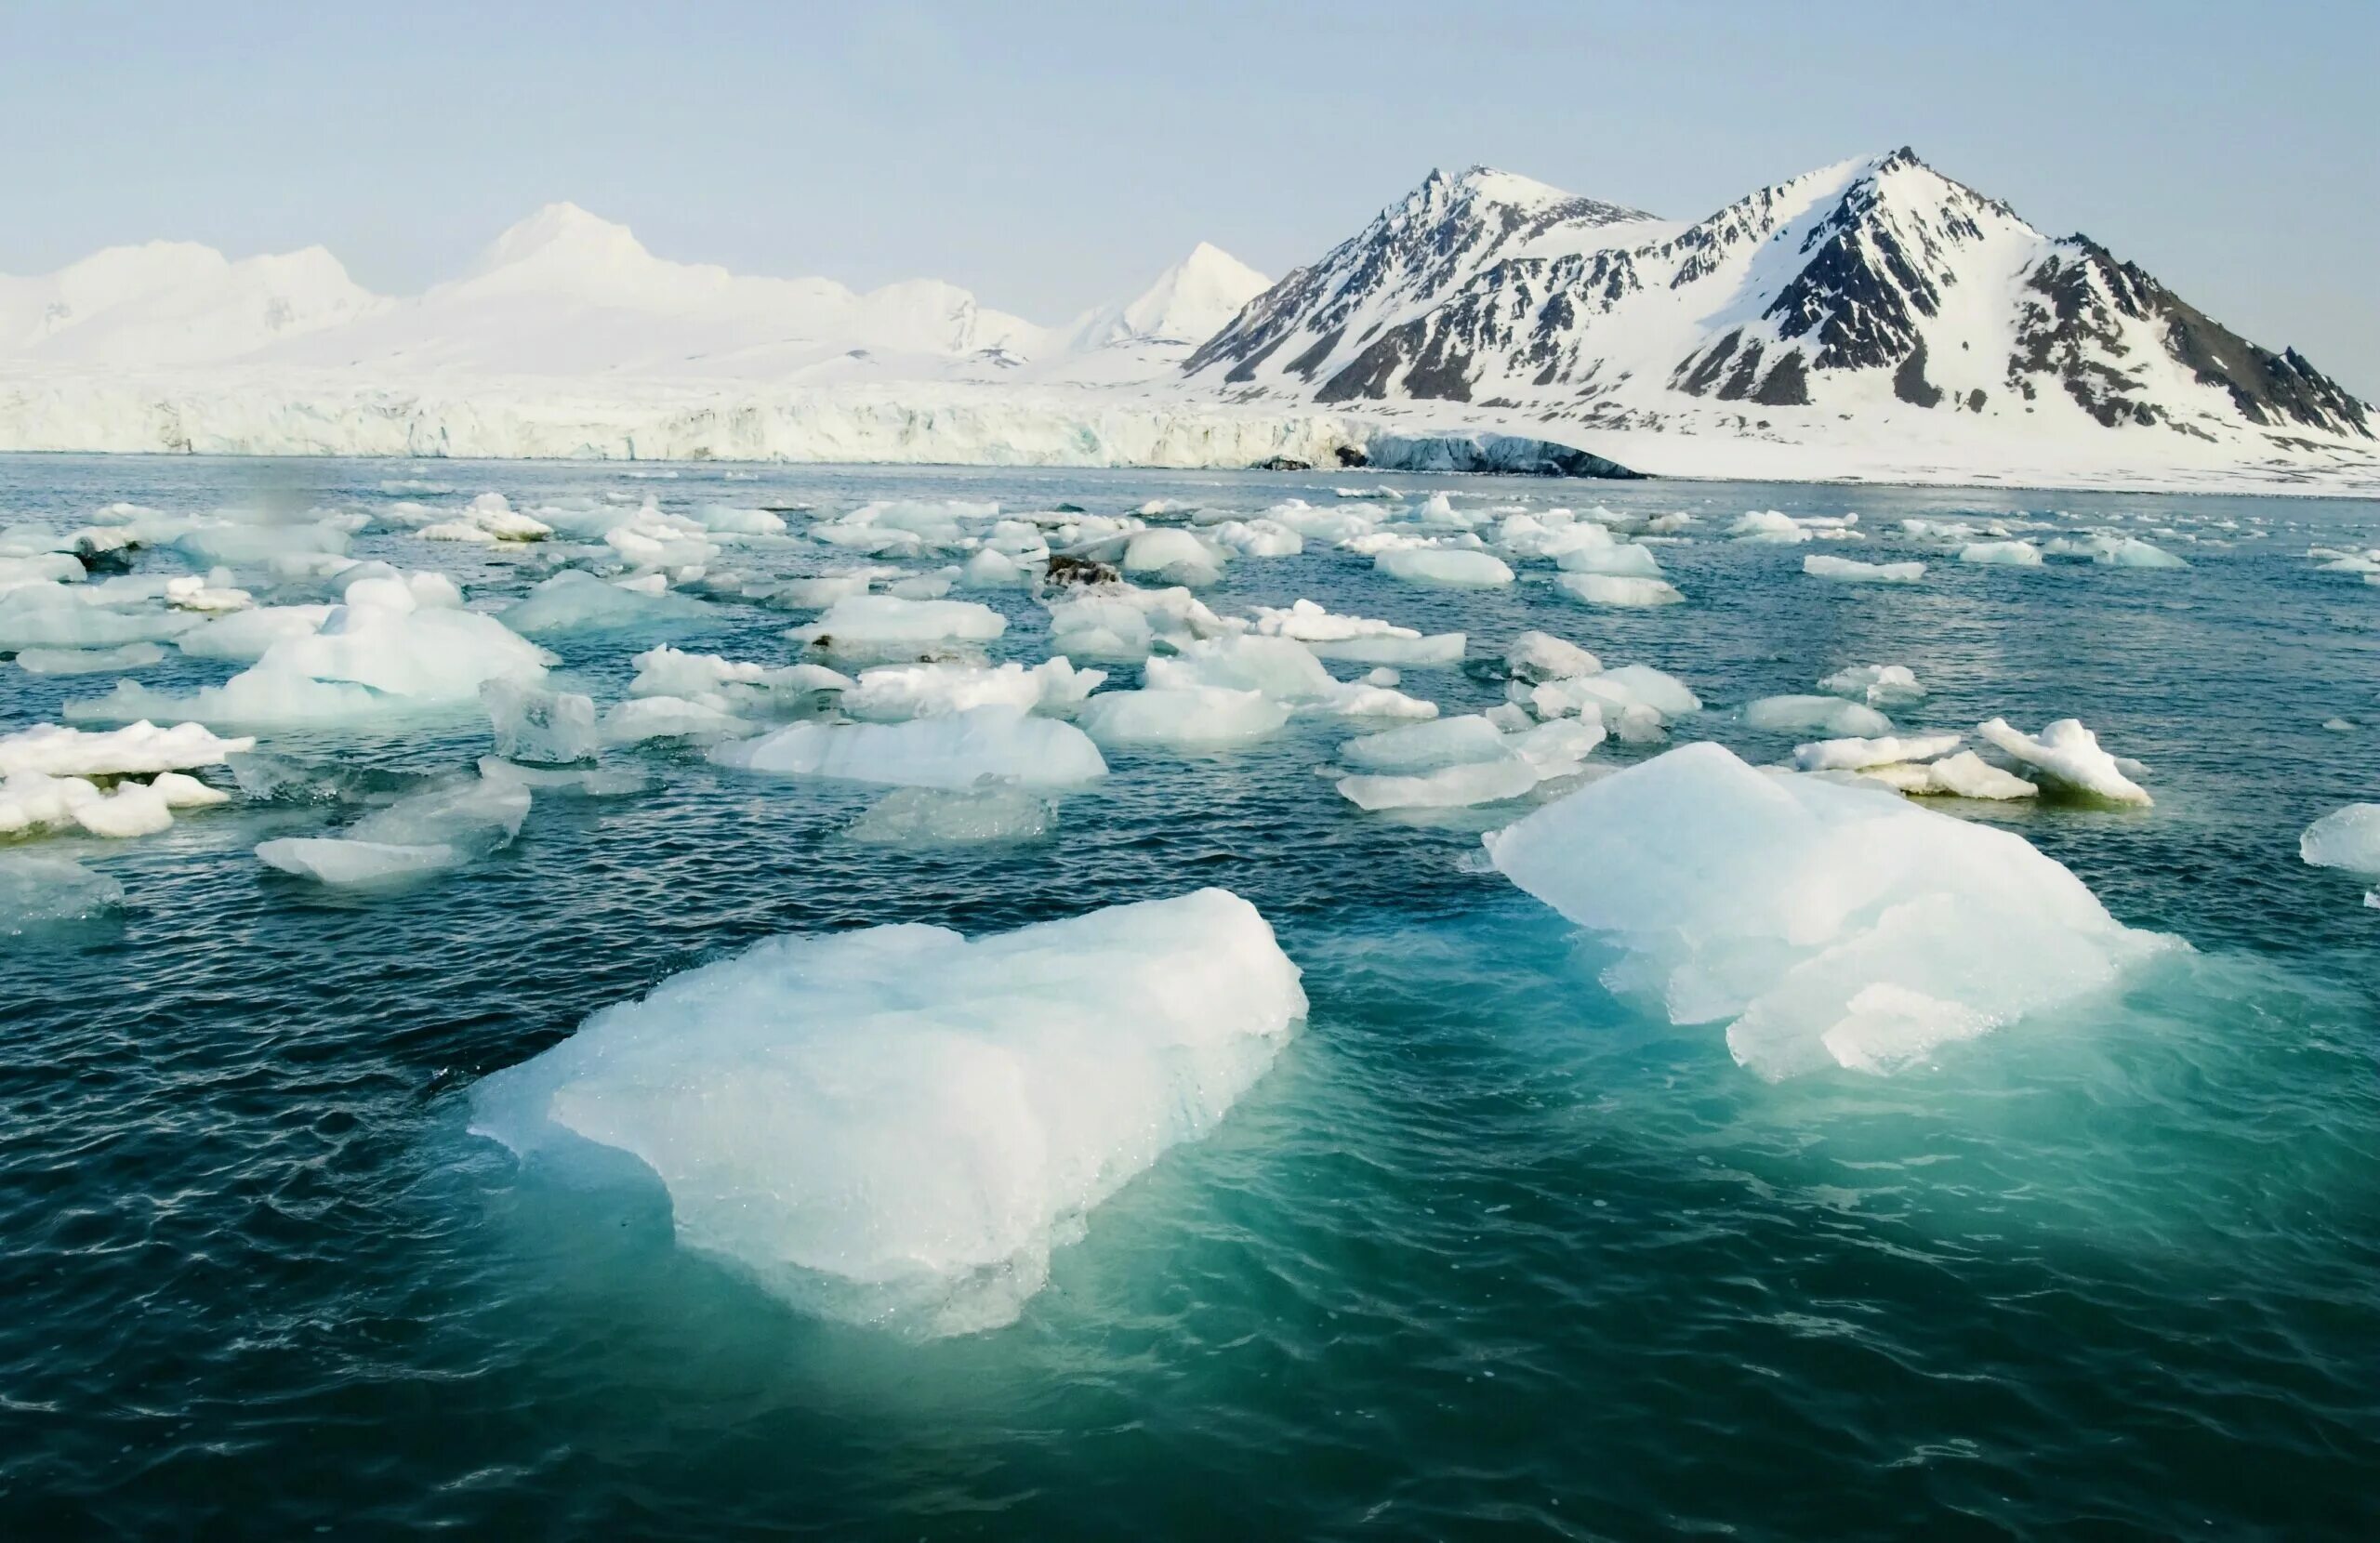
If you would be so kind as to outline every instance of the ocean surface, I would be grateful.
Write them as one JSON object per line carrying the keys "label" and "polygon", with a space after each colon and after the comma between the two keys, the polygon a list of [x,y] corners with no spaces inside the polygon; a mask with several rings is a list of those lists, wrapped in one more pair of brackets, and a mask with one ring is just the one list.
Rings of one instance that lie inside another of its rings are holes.
{"label": "ocean surface", "polygon": [[[1124,513],[1155,497],[1248,510],[1380,486],[1470,508],[1595,505],[1701,517],[1660,559],[1689,604],[1631,612],[1577,605],[1535,564],[1508,590],[1421,589],[1337,550],[1234,561],[1207,601],[1226,613],[1295,599],[1472,638],[1472,666],[1406,670],[1403,689],[1462,712],[1502,699],[1486,662],[1527,626],[1681,676],[1709,706],[1676,730],[1769,762],[1797,737],[1749,731],[1729,709],[1854,664],[1907,663],[1932,693],[1895,719],[1916,729],[2075,717],[2152,770],[2153,810],[1962,805],[2072,868],[2122,921],[2188,940],[2105,993],[1880,1076],[1844,1070],[1765,1082],[1730,1059],[1721,1024],[1685,1027],[1602,986],[1597,946],[1475,859],[1514,805],[1424,817],[1362,814],[1316,772],[1349,725],[1302,718],[1272,742],[1233,754],[1120,753],[1040,842],[919,853],[843,837],[879,789],[747,777],[660,746],[617,756],[657,774],[642,797],[539,800],[516,845],[447,878],[383,894],[328,891],[266,869],[252,847],[336,824],[322,808],[235,801],[138,841],[39,840],[123,882],[123,910],[0,942],[0,1536],[668,1537],[1911,1537],[2367,1538],[2380,1534],[2380,919],[2355,878],[2301,864],[2297,833],[2332,808],[2380,797],[2380,588],[2318,567],[2309,547],[2380,545],[2380,505],[2339,501],[1328,475],[0,457],[0,519],[74,526],[116,499],[179,511],[626,495],[676,507],[954,498]],[[983,933],[1212,884],[1255,903],[1304,973],[1308,1023],[1207,1140],[1176,1148],[1100,1207],[1012,1325],[932,1340],[807,1316],[673,1240],[666,1199],[544,1181],[467,1128],[473,1082],[557,1043],[592,1011],[770,936],[919,920]],[[2125,530],[2188,560],[2188,569],[1972,567],[1897,534],[1902,518]],[[373,734],[268,732],[263,748],[376,774],[463,769],[490,748],[484,719]],[[376,527],[352,550],[454,574],[481,606],[525,589],[534,551],[449,546]],[[787,612],[726,601],[686,647],[787,662]],[[1865,542],[1748,546],[1720,534],[1747,509],[1859,517]],[[40,677],[0,665],[0,732],[46,720],[110,679]],[[551,641],[579,688],[616,700],[645,640],[596,634]],[[1810,552],[1933,562],[1915,587],[1833,585],[1800,572]],[[1027,594],[977,594],[1012,618],[994,657],[1043,658],[1047,626]],[[175,658],[138,677],[186,690],[240,666]]]}

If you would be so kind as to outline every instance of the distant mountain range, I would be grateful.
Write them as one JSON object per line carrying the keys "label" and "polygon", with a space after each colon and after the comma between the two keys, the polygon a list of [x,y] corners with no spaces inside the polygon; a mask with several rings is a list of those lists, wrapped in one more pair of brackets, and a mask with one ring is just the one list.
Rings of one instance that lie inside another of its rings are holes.
{"label": "distant mountain range", "polygon": [[862,293],[827,279],[756,277],[655,257],[625,228],[568,204],[552,204],[503,232],[463,276],[403,300],[369,294],[324,248],[231,261],[203,244],[162,242],[108,249],[43,278],[0,278],[0,363],[135,368],[291,365],[408,375],[423,371],[582,377],[614,375],[797,382],[995,376],[1018,369],[1062,376],[1076,363],[1095,377],[1163,376],[1269,284],[1265,277],[1203,242],[1137,297],[1048,328],[980,304],[969,291],[937,281],[909,281]]}
{"label": "distant mountain range", "polygon": [[654,257],[626,228],[562,203],[507,230],[462,276],[403,299],[369,294],[323,248],[235,261],[192,243],[111,248],[45,277],[0,279],[0,448],[455,455],[713,455],[1180,465],[1361,458],[1367,446],[1489,436],[1516,465],[1620,466],[1667,475],[2380,491],[2380,415],[2297,352],[2251,343],[2084,235],[2053,238],[1903,150],[1839,164],[1756,191],[1694,223],[1678,222],[1483,167],[1430,177],[1348,239],[1276,284],[1205,243],[1135,297],[1049,326],[984,306],[965,288],[922,280],[859,293],[828,279],[753,277]]}

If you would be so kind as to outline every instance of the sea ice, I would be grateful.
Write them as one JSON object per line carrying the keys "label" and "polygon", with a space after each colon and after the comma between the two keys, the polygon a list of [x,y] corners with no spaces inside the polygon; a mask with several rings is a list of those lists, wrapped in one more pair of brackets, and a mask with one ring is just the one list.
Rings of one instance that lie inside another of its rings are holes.
{"label": "sea ice", "polygon": [[592,758],[600,747],[594,702],[588,695],[557,692],[520,679],[498,679],[483,684],[480,694],[491,719],[496,753],[509,761],[560,765]]}
{"label": "sea ice", "polygon": [[1583,603],[1616,608],[1644,608],[1683,603],[1686,597],[1665,579],[1617,576],[1598,574],[1561,573],[1554,578],[1556,587]]}
{"label": "sea ice", "polygon": [[1817,681],[1818,691],[1880,708],[1903,706],[1924,698],[1928,693],[1909,666],[1895,665],[1872,665],[1845,667]]}
{"label": "sea ice", "polygon": [[1077,715],[1083,731],[1102,747],[1156,747],[1206,749],[1240,745],[1268,737],[1287,723],[1289,706],[1260,691],[1205,685],[1186,685],[1099,693],[1085,703]]}
{"label": "sea ice", "polygon": [[966,790],[906,787],[892,792],[865,812],[846,833],[850,839],[868,845],[918,849],[1038,840],[1049,835],[1054,822],[1051,804],[1023,788],[992,785]]}
{"label": "sea ice", "polygon": [[769,941],[733,957],[667,979],[643,998],[601,1010],[562,1044],[483,1080],[473,1092],[473,1127],[528,1160],[567,1167],[590,1142],[635,1156],[667,1187],[677,1239],[809,1312],[929,1335],[973,1332],[1012,1322],[1047,1280],[1051,1249],[1078,1235],[1089,1212],[1173,1146],[1206,1135],[1268,1066],[1307,1010],[1296,970],[1253,906],[1211,889],[969,940],[948,930],[914,924]]}
{"label": "sea ice", "polygon": [[1959,733],[1938,733],[1926,735],[1837,738],[1796,746],[1793,754],[1793,765],[1802,772],[1857,771],[1908,762],[1926,761],[1957,750],[1964,738]]}
{"label": "sea ice", "polygon": [[873,784],[964,789],[987,777],[1032,785],[1073,785],[1104,776],[1107,768],[1093,741],[1073,724],[1026,714],[1012,706],[992,706],[896,724],[833,724],[800,721],[758,738],[716,745],[709,758],[720,765],[759,772],[827,777]]}
{"label": "sea ice", "polygon": [[0,851],[0,935],[17,935],[44,925],[84,918],[122,905],[125,890],[116,879],[95,873],[74,861]]}
{"label": "sea ice", "polygon": [[1805,557],[1803,566],[1805,574],[1814,576],[1847,582],[1876,584],[1914,584],[1923,581],[1927,564],[1922,561],[1872,563],[1822,554]]}
{"label": "sea ice", "polygon": [[221,763],[229,754],[254,749],[253,737],[221,739],[198,722],[186,722],[164,729],[143,719],[109,732],[90,732],[44,723],[0,739],[0,777],[29,771],[55,776],[144,774]]}
{"label": "sea ice", "polygon": [[499,613],[501,623],[522,637],[536,638],[592,631],[687,630],[708,626],[718,614],[710,605],[690,597],[668,592],[653,592],[605,580],[577,569],[567,569],[534,586],[526,596]]}
{"label": "sea ice", "polygon": [[452,869],[509,845],[516,837],[533,801],[530,788],[523,781],[481,776],[407,796],[362,818],[336,837],[283,837],[261,842],[254,851],[269,866],[331,886],[361,886],[392,882]]}
{"label": "sea ice", "polygon": [[890,595],[857,595],[836,600],[816,621],[787,635],[826,650],[864,653],[876,648],[906,647],[947,641],[981,642],[999,639],[1006,627],[1006,619],[991,608],[976,602],[942,600],[907,600]]}
{"label": "sea ice", "polygon": [[1505,671],[1512,679],[1534,684],[1595,675],[1604,668],[1599,658],[1587,650],[1540,631],[1530,630],[1519,635],[1505,653]]}
{"label": "sea ice", "polygon": [[30,674],[49,676],[115,673],[160,663],[165,656],[164,649],[153,641],[136,641],[107,649],[27,648],[17,653],[17,665]]}
{"label": "sea ice", "polygon": [[1458,662],[1463,657],[1467,638],[1461,632],[1425,636],[1417,629],[1400,626],[1384,620],[1335,614],[1310,600],[1300,599],[1285,609],[1257,607],[1255,630],[1259,635],[1289,638],[1305,645],[1317,658],[1364,664],[1407,666]]}
{"label": "sea ice", "polygon": [[1871,792],[1818,778],[1764,774],[1712,743],[1684,746],[1583,786],[1485,839],[1492,864],[1529,893],[1616,944],[1625,956],[1604,975],[1607,985],[1651,996],[1680,1025],[1735,1018],[1726,1037],[1737,1061],[1772,1080],[1831,1064],[1882,1073],[2111,983],[2127,965],[2173,942],[2122,927],[2073,875],[2012,833],[1928,811],[1882,789]]}
{"label": "sea ice", "polygon": [[2074,719],[2059,719],[2047,725],[2037,739],[2017,732],[2003,719],[1996,718],[1978,726],[1977,734],[2012,758],[2035,770],[2043,779],[2067,790],[2119,803],[2145,806],[2152,804],[2151,796],[2126,774],[2117,758],[2101,748],[2094,733]]}
{"label": "sea ice", "polygon": [[1385,550],[1375,555],[1374,568],[1385,575],[1413,584],[1448,587],[1495,587],[1512,584],[1514,573],[1502,560],[1485,551],[1455,547],[1421,547]]}
{"label": "sea ice", "polygon": [[1957,560],[1970,564],[2039,567],[2043,561],[2040,548],[2017,539],[1970,543],[1958,549]]}
{"label": "sea ice", "polygon": [[284,638],[309,636],[318,632],[329,619],[335,608],[324,603],[255,608],[222,616],[199,628],[182,633],[174,642],[187,657],[255,662],[274,643]]}
{"label": "sea ice", "polygon": [[1564,573],[1653,580],[1660,579],[1663,572],[1652,551],[1644,546],[1631,543],[1575,547],[1562,551],[1556,559],[1557,567]]}
{"label": "sea ice", "polygon": [[1889,719],[1873,708],[1835,696],[1790,694],[1761,698],[1745,706],[1741,719],[1749,728],[1771,732],[1818,733],[1838,738],[1880,736],[1892,733],[1893,726]]}
{"label": "sea ice", "polygon": [[634,696],[606,708],[594,727],[595,738],[604,746],[620,746],[661,739],[681,739],[709,743],[748,734],[753,726],[742,718],[701,700],[658,695]]}
{"label": "sea ice", "polygon": [[1062,655],[1029,668],[1015,662],[993,666],[951,663],[880,666],[865,670],[840,698],[844,712],[862,720],[886,722],[941,715],[999,703],[1030,711],[1070,712],[1108,678],[1104,670],[1076,668]]}
{"label": "sea ice", "polygon": [[2342,869],[2360,876],[2380,877],[2380,803],[2353,803],[2314,821],[2301,835],[2300,850],[2302,861],[2312,865]]}

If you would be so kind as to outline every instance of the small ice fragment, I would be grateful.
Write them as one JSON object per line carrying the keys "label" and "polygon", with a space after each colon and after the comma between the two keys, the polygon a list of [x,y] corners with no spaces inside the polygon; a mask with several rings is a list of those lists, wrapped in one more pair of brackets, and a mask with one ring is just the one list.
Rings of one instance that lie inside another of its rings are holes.
{"label": "small ice fragment", "polygon": [[2120,803],[2147,807],[2153,802],[2149,794],[2128,777],[2117,759],[2100,747],[2096,736],[2076,719],[2056,720],[2044,728],[2039,739],[2025,735],[1997,717],[1978,726],[1977,734],[2012,758],[2034,769],[2045,780],[2068,790]]}
{"label": "small ice fragment", "polygon": [[1071,723],[1025,714],[1012,706],[992,706],[896,724],[834,724],[802,721],[758,738],[717,745],[709,754],[716,764],[759,772],[827,777],[893,785],[970,788],[985,776],[1034,785],[1073,785],[1104,777],[1107,769],[1093,741]]}
{"label": "small ice fragment", "polygon": [[17,935],[46,925],[85,918],[120,906],[124,901],[123,885],[73,861],[0,851],[0,935]]}
{"label": "small ice fragment", "polygon": [[972,789],[902,788],[888,795],[865,812],[846,833],[851,839],[864,844],[915,849],[1038,840],[1049,835],[1054,815],[1048,802],[1021,788],[996,785]]}
{"label": "small ice fragment", "polygon": [[589,696],[551,691],[520,679],[498,679],[483,684],[480,694],[491,719],[496,755],[515,762],[560,764],[592,758],[600,747],[594,702]]}
{"label": "small ice fragment", "polygon": [[1586,604],[1620,608],[1645,608],[1684,603],[1685,596],[1666,580],[1591,574],[1566,573],[1555,575],[1555,587]]}

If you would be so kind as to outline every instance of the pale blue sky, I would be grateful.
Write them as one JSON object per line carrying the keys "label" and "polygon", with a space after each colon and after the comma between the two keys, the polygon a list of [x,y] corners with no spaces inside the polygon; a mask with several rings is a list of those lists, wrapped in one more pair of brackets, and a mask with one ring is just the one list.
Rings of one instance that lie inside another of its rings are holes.
{"label": "pale blue sky", "polygon": [[2259,342],[2295,345],[2366,395],[2380,395],[2380,177],[2369,77],[2380,52],[2380,4],[1959,5],[1342,4],[757,5],[78,5],[0,2],[0,272],[45,271],[101,244],[169,234],[242,254],[324,243],[371,287],[403,293],[452,273],[499,230],[543,202],[566,198],[631,225],[661,255],[862,284],[928,275],[968,284],[988,303],[1050,322],[1131,290],[1202,238],[1276,275],[1328,248],[1434,166],[1486,162],[1590,194],[1693,218],[1764,182],[1900,142],[2056,234],[2082,229]]}

